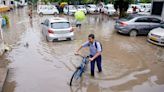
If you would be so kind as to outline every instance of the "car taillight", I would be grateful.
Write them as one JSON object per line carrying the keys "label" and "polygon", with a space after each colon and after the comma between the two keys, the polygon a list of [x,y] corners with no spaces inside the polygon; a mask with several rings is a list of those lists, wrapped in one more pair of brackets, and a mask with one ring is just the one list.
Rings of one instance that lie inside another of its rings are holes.
{"label": "car taillight", "polygon": [[50,34],[54,34],[54,31],[53,31],[49,29],[48,32]]}
{"label": "car taillight", "polygon": [[74,31],[72,27],[70,30],[70,32],[73,32]]}
{"label": "car taillight", "polygon": [[120,22],[120,25],[123,26],[127,26],[128,24],[124,22]]}

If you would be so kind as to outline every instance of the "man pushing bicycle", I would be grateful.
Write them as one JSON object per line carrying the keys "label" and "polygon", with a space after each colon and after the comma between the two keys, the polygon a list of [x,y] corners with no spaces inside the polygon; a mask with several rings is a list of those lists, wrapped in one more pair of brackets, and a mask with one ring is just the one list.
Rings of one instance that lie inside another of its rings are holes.
{"label": "man pushing bicycle", "polygon": [[102,61],[101,63],[102,57],[101,56],[102,48],[101,43],[95,40],[95,38],[94,34],[90,34],[88,37],[88,41],[81,45],[79,49],[77,50],[75,54],[78,54],[81,49],[87,47],[89,47],[90,51],[90,58],[89,58],[91,69],[91,76],[94,77],[94,73],[95,61],[97,64],[98,71],[99,73],[102,72],[102,63],[101,65]]}

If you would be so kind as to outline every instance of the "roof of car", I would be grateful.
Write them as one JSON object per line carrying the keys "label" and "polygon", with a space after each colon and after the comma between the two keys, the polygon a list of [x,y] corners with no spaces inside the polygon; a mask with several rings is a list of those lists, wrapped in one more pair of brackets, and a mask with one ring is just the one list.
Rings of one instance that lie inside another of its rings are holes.
{"label": "roof of car", "polygon": [[60,17],[57,17],[49,19],[51,23],[52,22],[68,22],[68,20],[64,18]]}
{"label": "roof of car", "polygon": [[135,17],[145,17],[152,18],[155,17],[153,18],[163,19],[161,17],[153,15],[144,15],[140,14],[137,16]]}

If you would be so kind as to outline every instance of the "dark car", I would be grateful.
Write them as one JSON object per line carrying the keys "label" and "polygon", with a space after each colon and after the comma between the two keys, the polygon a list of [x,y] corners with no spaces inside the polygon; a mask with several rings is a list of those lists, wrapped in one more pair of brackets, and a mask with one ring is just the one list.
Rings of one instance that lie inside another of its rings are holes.
{"label": "dark car", "polygon": [[117,31],[118,32],[123,34],[127,34],[131,36],[143,35],[147,35],[149,32],[151,30],[155,28],[160,27],[160,25],[162,21],[162,19],[160,17],[154,16],[138,15],[132,14],[133,15],[129,15],[128,17],[122,19],[116,20],[115,28]]}

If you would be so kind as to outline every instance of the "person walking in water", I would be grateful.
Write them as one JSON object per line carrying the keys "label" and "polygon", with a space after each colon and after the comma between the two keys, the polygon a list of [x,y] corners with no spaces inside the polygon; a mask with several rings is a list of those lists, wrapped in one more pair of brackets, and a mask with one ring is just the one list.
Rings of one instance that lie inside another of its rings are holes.
{"label": "person walking in water", "polygon": [[98,72],[101,73],[102,71],[102,61],[101,63],[102,59],[101,55],[102,49],[101,43],[95,40],[95,38],[94,34],[90,34],[88,37],[88,41],[87,41],[79,47],[79,48],[75,53],[75,55],[78,55],[80,50],[83,48],[88,47],[89,47],[90,51],[90,58],[89,58],[91,69],[91,76],[94,77],[95,75],[94,71],[95,65],[95,61],[97,64]]}

